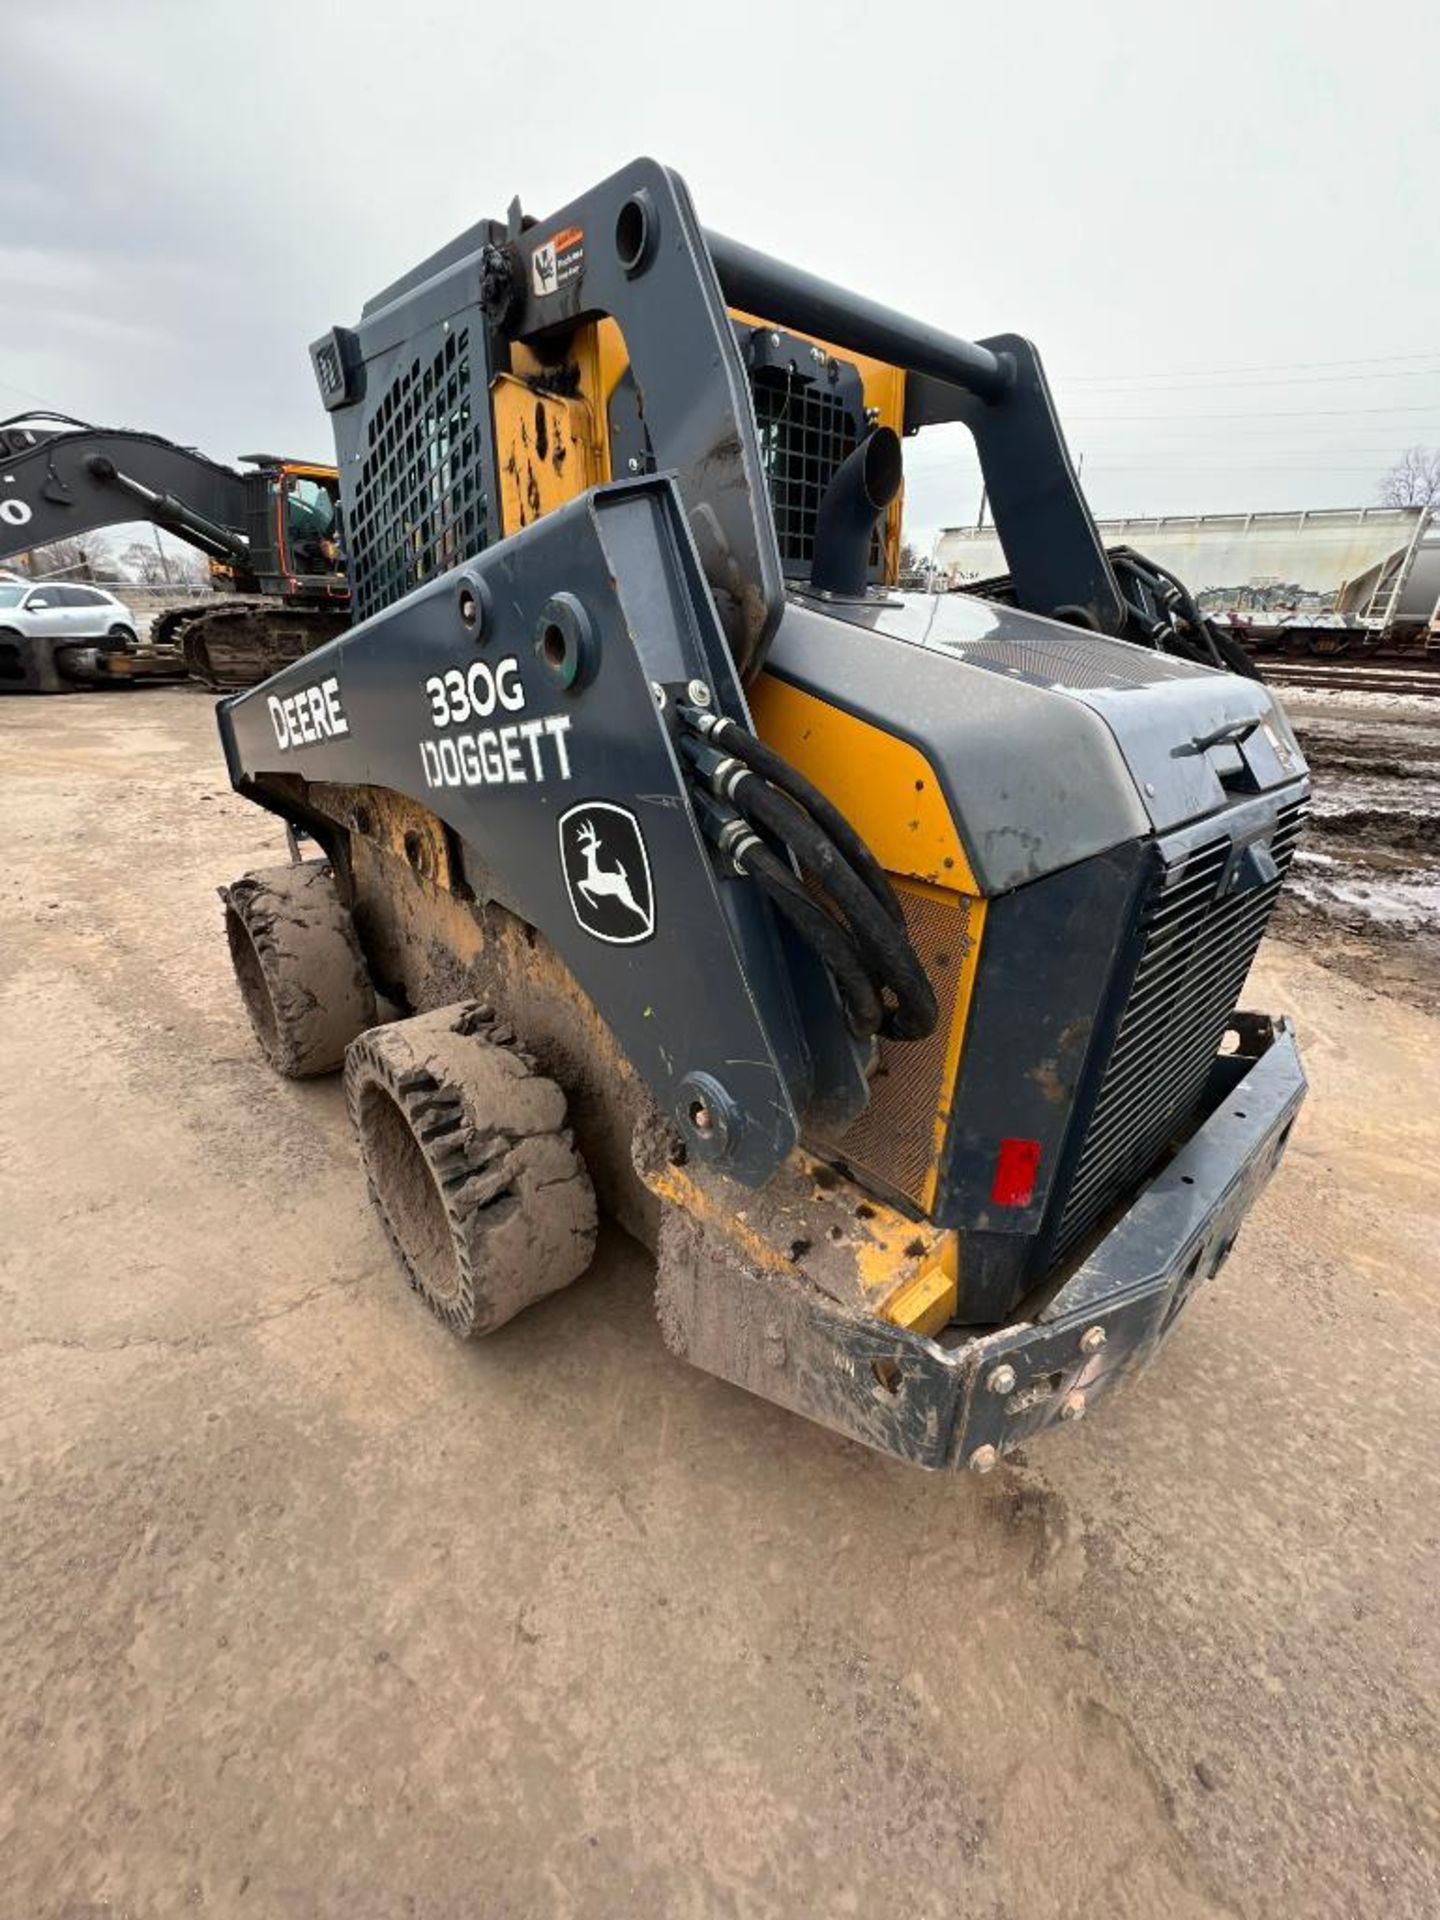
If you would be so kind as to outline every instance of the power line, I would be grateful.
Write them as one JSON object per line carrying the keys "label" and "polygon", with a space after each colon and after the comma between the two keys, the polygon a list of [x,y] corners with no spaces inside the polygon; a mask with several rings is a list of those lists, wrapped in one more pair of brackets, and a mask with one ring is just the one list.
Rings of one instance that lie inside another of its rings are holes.
{"label": "power line", "polygon": [[1103,415],[1068,414],[1068,421],[1136,421],[1159,420],[1241,420],[1271,418],[1294,420],[1402,413],[1440,413],[1440,401],[1415,405],[1299,410],[1246,410],[1234,413],[1170,413]]}
{"label": "power line", "polygon": [[1321,368],[1386,365],[1438,357],[1436,348],[1424,352],[1373,357],[1357,357],[1351,359],[1274,363],[1194,369],[1177,369],[1126,375],[1107,374],[1063,376],[1076,384],[1113,385],[1147,380],[1184,379],[1231,373],[1254,373],[1304,371]]}
{"label": "power line", "polygon": [[53,405],[48,399],[32,390],[11,381],[0,380],[0,387],[28,398],[47,408]]}
{"label": "power line", "polygon": [[[1266,424],[1266,416],[1172,415],[1101,416],[1061,414],[1060,425],[1071,443],[1082,439],[1088,449],[1103,443],[1152,447],[1170,444],[1183,448],[1193,441],[1200,446],[1220,445],[1240,451],[1268,452],[1293,444],[1297,450],[1366,452],[1394,448],[1397,453],[1415,443],[1417,434],[1423,439],[1434,436],[1440,429],[1425,423],[1376,428],[1361,420],[1348,430],[1322,418],[1310,426],[1310,415],[1286,412],[1278,416],[1289,424],[1282,426]],[[929,427],[905,442],[907,462],[950,446],[971,444],[971,435],[959,422]],[[1387,439],[1380,443],[1355,437],[1385,431]],[[1251,432],[1236,422],[1256,421]],[[1312,434],[1331,436],[1325,441],[1308,438]],[[1084,435],[1074,430],[1083,425]]]}
{"label": "power line", "polygon": [[[1218,442],[1212,438],[1191,445],[1169,433],[1156,439],[1138,436],[1125,440],[1112,440],[1110,436],[1086,435],[1084,442],[1086,457],[1115,453],[1162,457],[1166,455],[1222,454],[1234,461],[1250,457],[1293,456],[1320,462],[1347,457],[1399,458],[1407,449],[1395,440],[1382,443],[1276,444],[1265,441],[1235,445],[1230,441]],[[921,470],[937,462],[946,463],[956,457],[976,457],[974,447],[961,439],[916,450],[906,447],[905,470]]]}
{"label": "power line", "polygon": [[[1382,444],[1298,445],[1246,444],[1235,447],[1229,457],[1236,459],[1264,456],[1293,456],[1321,462],[1349,457],[1399,458],[1406,449],[1393,441]],[[1085,446],[1086,455],[1111,453],[1156,455],[1221,454],[1227,451],[1225,444],[1211,441],[1190,445],[1166,438],[1155,442],[1110,442],[1107,437],[1086,435]]]}
{"label": "power line", "polygon": [[[1231,472],[1240,473],[1259,470],[1331,473],[1381,473],[1403,456],[1404,449],[1392,446],[1376,450],[1344,449],[1335,454],[1323,454],[1311,449],[1254,449],[1226,457],[1219,448],[1157,448],[1153,453],[1144,448],[1114,448],[1123,457],[1118,463],[1108,460],[1105,451],[1088,444],[1084,450],[1086,470],[1113,465],[1136,469]],[[978,470],[978,460],[971,449],[956,447],[948,457],[936,449],[937,458],[924,460],[906,459],[905,478],[919,480],[947,472]],[[1278,457],[1266,460],[1267,452]]]}
{"label": "power line", "polygon": [[1328,384],[1357,381],[1370,383],[1407,378],[1440,379],[1440,367],[1387,372],[1349,373],[1322,375],[1295,375],[1243,380],[1203,379],[1197,376],[1187,380],[1160,382],[1136,389],[1127,382],[1067,382],[1057,377],[1057,386],[1085,386],[1087,392],[1099,394],[1105,391],[1139,393],[1173,391],[1262,391],[1273,387],[1300,384]]}
{"label": "power line", "polygon": [[[1152,472],[1165,475],[1216,475],[1256,473],[1296,473],[1310,470],[1303,462],[1214,465],[1197,465],[1189,463],[1118,463],[1086,461],[1086,475],[1095,472]],[[1373,475],[1382,470],[1382,462],[1360,467],[1325,466],[1322,470],[1325,475],[1345,474]]]}

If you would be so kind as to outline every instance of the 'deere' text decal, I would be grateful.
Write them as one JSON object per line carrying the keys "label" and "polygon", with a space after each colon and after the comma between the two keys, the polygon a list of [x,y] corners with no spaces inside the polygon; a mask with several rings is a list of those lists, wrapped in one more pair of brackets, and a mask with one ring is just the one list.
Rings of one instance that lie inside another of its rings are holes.
{"label": "'deere' text decal", "polygon": [[302,745],[314,745],[323,740],[346,736],[350,730],[340,694],[338,677],[332,676],[320,682],[302,686],[285,696],[267,695],[267,706],[278,746],[286,752]]}

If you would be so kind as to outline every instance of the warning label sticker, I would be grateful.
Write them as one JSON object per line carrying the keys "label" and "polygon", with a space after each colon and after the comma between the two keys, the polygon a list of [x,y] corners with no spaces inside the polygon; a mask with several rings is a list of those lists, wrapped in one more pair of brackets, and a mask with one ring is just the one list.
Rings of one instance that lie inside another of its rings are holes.
{"label": "warning label sticker", "polygon": [[571,227],[560,231],[537,248],[532,257],[532,281],[534,293],[538,296],[549,295],[580,274],[584,261],[584,233],[581,227]]}

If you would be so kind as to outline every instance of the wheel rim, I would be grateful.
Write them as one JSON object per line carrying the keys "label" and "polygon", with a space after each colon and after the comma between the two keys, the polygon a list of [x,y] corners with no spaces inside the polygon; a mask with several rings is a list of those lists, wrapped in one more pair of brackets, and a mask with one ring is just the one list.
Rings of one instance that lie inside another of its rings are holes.
{"label": "wheel rim", "polygon": [[425,1294],[444,1307],[458,1303],[463,1287],[453,1232],[435,1177],[402,1109],[385,1088],[373,1082],[365,1087],[360,1101],[357,1122],[363,1158],[375,1192],[408,1267]]}

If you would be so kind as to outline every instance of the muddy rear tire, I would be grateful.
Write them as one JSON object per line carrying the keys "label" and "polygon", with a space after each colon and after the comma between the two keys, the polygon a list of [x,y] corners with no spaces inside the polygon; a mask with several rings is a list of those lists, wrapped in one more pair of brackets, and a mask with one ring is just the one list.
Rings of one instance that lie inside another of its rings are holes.
{"label": "muddy rear tire", "polygon": [[518,1045],[513,1032],[486,1009],[465,1002],[366,1033],[350,1047],[344,1082],[372,1198],[411,1287],[447,1328],[464,1339],[488,1334],[536,1301],[578,1279],[593,1259],[597,1221],[593,1187],[567,1125],[565,1095]]}
{"label": "muddy rear tire", "polygon": [[348,911],[340,897],[328,862],[320,860],[249,873],[221,893],[230,953],[241,998],[266,1059],[286,1078],[312,1078],[342,1066],[348,1045],[378,1019],[374,991]]}

